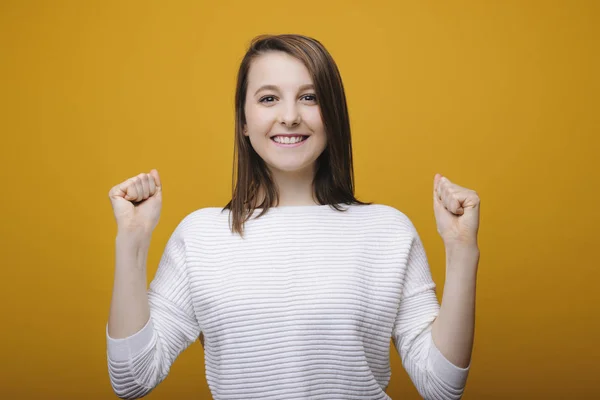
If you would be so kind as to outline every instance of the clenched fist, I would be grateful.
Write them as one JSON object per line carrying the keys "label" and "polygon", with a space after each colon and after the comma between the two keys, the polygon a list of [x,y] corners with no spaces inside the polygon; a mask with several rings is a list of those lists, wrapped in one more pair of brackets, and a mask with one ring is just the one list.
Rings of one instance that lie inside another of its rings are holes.
{"label": "clenched fist", "polygon": [[150,235],[158,223],[162,202],[162,188],[158,172],[157,170],[153,169],[148,173],[142,173],[123,182],[113,187],[109,192],[109,196],[113,209],[119,232],[133,233],[137,234]]}

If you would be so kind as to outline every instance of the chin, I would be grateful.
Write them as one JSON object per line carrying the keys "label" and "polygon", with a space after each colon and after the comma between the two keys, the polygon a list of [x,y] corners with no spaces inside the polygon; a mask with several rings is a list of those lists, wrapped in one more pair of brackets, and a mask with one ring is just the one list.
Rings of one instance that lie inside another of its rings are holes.
{"label": "chin", "polygon": [[286,163],[269,163],[268,165],[271,170],[288,173],[296,173],[305,171],[311,168],[311,165],[298,164]]}

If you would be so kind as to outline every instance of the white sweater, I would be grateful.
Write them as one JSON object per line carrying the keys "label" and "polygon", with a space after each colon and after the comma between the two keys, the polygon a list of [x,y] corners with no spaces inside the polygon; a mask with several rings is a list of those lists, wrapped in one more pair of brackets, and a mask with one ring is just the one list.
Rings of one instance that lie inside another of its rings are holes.
{"label": "white sweater", "polygon": [[150,320],[140,331],[124,339],[111,339],[106,328],[108,367],[112,388],[121,398],[138,398],[147,394],[165,378],[178,355],[203,334],[207,383],[215,400],[236,399],[391,399],[385,392],[391,377],[389,358],[390,338],[394,343],[404,367],[421,395],[427,399],[458,399],[462,396],[470,366],[461,369],[445,358],[432,342],[431,327],[440,309],[422,242],[413,224],[405,214],[386,205],[343,206],[349,210],[341,212],[326,206],[289,206],[272,208],[262,217],[246,222],[244,239],[229,230],[229,212],[216,207],[193,211],[181,221],[168,241],[154,278],[149,286]]}

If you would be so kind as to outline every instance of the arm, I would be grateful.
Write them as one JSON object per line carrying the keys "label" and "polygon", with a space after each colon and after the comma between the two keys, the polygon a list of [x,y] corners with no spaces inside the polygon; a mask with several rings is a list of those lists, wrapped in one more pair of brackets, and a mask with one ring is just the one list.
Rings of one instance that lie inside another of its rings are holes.
{"label": "arm", "polygon": [[[441,399],[456,400],[462,398],[470,366],[464,367],[455,364],[443,354],[433,341],[432,328],[440,312],[440,308],[435,291],[436,286],[432,278],[424,248],[419,236],[413,225],[409,221],[409,229],[411,236],[410,246],[407,250],[406,266],[403,290],[397,315],[392,334],[394,344],[400,356],[404,367],[419,393],[426,399]],[[446,354],[448,349],[443,349]]]}
{"label": "arm", "polygon": [[145,325],[149,318],[149,308],[146,287],[146,263],[150,241],[150,235],[138,235],[126,232],[119,232],[116,239],[116,257],[115,272],[108,324],[108,334],[115,339],[129,336],[138,331]]}
{"label": "arm", "polygon": [[475,303],[476,281],[479,258],[479,250],[475,245],[456,248],[446,248],[446,278],[441,308],[438,316],[432,325],[432,334],[435,345],[447,359],[456,365],[463,368],[470,365],[474,336]]}
{"label": "arm", "polygon": [[117,236],[117,262],[115,274],[115,289],[111,306],[111,313],[106,329],[108,367],[111,384],[115,393],[122,398],[133,399],[145,396],[166,378],[172,364],[181,352],[196,340],[200,333],[200,328],[195,316],[186,271],[184,244],[178,227],[167,243],[155,277],[146,291],[146,261],[149,240],[140,242],[124,236]]}

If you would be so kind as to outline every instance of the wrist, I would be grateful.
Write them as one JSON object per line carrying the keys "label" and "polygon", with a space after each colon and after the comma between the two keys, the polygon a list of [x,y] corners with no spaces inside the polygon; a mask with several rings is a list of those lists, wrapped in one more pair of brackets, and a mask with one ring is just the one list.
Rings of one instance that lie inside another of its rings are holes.
{"label": "wrist", "polygon": [[152,237],[152,233],[143,231],[135,230],[125,230],[119,229],[116,236],[116,240],[117,246],[121,245],[130,247],[131,246],[142,248],[148,248]]}
{"label": "wrist", "polygon": [[479,254],[479,247],[477,241],[463,241],[461,242],[444,242],[444,246],[445,248],[446,254],[455,254],[459,253],[464,254]]}
{"label": "wrist", "polygon": [[445,246],[446,264],[449,268],[460,268],[475,269],[477,268],[480,256],[480,252],[479,247],[475,244],[464,244],[460,245]]}

